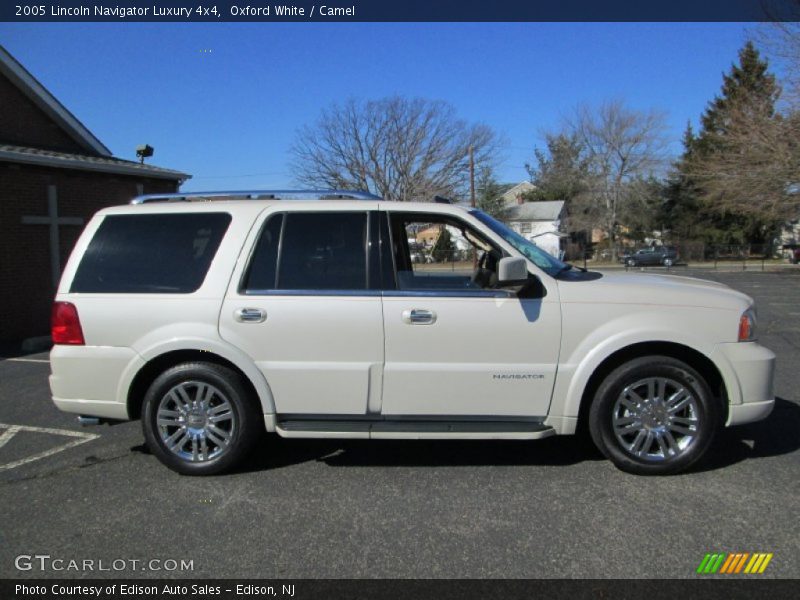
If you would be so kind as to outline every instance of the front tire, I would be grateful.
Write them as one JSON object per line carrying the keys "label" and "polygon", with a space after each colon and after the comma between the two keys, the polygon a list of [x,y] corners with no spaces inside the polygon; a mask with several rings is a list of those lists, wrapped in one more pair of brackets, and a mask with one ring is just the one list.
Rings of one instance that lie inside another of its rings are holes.
{"label": "front tire", "polygon": [[164,465],[179,473],[190,475],[209,475],[221,473],[232,468],[246,456],[259,434],[259,412],[239,373],[218,364],[197,362],[180,364],[165,371],[154,380],[145,396],[142,417],[143,430],[149,448]]}
{"label": "front tire", "polygon": [[677,473],[686,469],[701,459],[711,444],[721,421],[720,407],[701,375],[684,362],[665,356],[646,356],[623,364],[608,375],[597,390],[589,414],[589,426],[592,438],[599,450],[623,471],[643,475],[660,475]]}
{"label": "front tire", "polygon": [[627,266],[630,267],[636,267],[637,265],[636,260],[632,259],[628,259],[626,262]]}

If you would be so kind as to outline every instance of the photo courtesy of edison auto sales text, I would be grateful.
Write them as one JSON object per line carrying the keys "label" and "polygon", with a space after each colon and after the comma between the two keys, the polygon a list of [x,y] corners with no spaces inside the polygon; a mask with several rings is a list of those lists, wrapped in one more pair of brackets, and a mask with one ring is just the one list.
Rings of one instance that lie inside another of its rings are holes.
{"label": "photo courtesy of edison auto sales text", "polygon": [[92,585],[68,584],[34,585],[15,584],[15,593],[16,597],[31,596],[45,597],[49,594],[54,597],[73,597],[77,596],[98,597],[117,595],[122,596],[173,596],[184,597],[188,595],[199,596],[221,595],[223,591],[227,593],[234,593],[238,596],[263,596],[274,597],[279,595],[285,597],[294,597],[296,592],[295,585],[291,584],[276,586],[265,586],[250,584],[238,584],[229,588],[224,588],[219,585],[203,585],[199,584],[185,585],[176,584],[152,585],[128,584]]}

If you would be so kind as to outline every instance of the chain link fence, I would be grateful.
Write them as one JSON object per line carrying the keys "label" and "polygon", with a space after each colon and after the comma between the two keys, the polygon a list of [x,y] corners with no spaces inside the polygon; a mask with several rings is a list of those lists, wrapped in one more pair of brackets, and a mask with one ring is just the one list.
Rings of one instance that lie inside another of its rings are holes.
{"label": "chain link fence", "polygon": [[[701,241],[685,240],[649,245],[620,244],[617,248],[616,257],[607,243],[587,244],[568,240],[563,247],[563,257],[566,261],[589,267],[661,268],[678,269],[687,267],[730,270],[734,269],[749,270],[756,269],[763,270],[784,265],[800,263],[800,245],[758,244],[707,244]],[[636,254],[639,250],[653,248],[654,253]]]}

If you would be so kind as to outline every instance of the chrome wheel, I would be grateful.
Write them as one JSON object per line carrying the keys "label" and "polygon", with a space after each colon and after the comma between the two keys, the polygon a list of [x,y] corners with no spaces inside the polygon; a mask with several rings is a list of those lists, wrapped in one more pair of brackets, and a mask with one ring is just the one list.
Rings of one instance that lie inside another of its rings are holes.
{"label": "chrome wheel", "polygon": [[187,381],[176,385],[168,390],[161,400],[157,408],[156,421],[160,440],[169,452],[188,462],[205,462],[222,456],[229,450],[236,426],[236,416],[230,401],[217,387],[201,381]]}
{"label": "chrome wheel", "polygon": [[698,402],[692,392],[683,385],[672,379],[664,377],[652,377],[637,381],[623,389],[614,405],[612,415],[612,428],[618,442],[627,453],[637,459],[649,462],[660,462],[672,460],[685,455],[696,441],[700,427]]}

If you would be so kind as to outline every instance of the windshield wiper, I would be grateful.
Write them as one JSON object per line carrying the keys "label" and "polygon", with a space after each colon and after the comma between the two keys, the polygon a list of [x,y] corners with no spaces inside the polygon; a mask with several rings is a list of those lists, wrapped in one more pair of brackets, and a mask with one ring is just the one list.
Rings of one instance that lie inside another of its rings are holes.
{"label": "windshield wiper", "polygon": [[557,277],[566,272],[573,269],[577,269],[583,272],[588,272],[588,269],[575,265],[569,263],[565,263],[565,265],[558,270],[555,277]]}
{"label": "windshield wiper", "polygon": [[573,268],[573,265],[569,264],[566,264],[558,270],[555,275],[555,277],[557,277]]}

